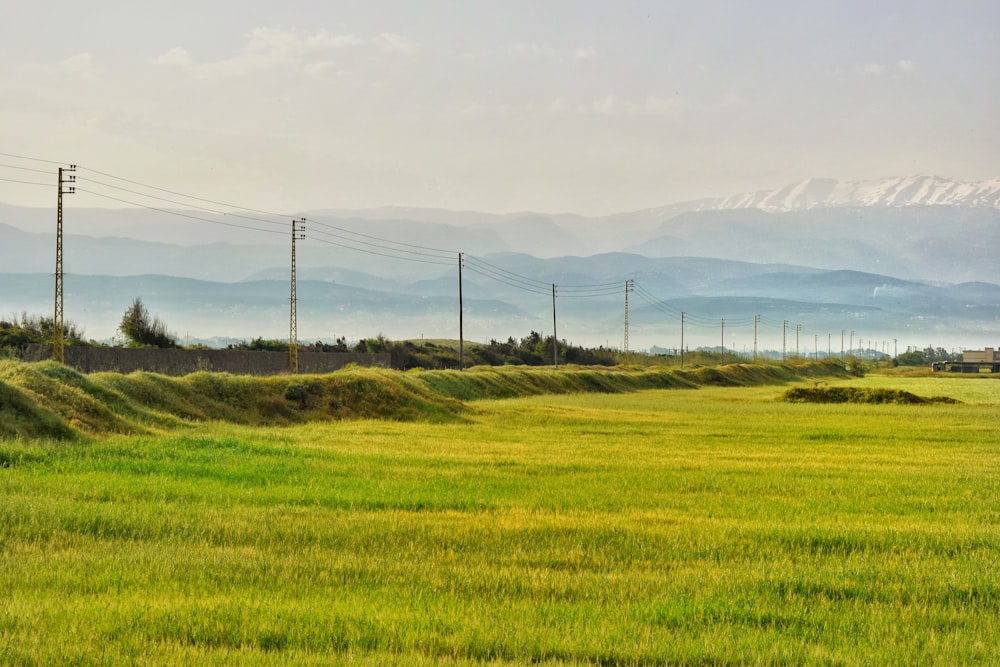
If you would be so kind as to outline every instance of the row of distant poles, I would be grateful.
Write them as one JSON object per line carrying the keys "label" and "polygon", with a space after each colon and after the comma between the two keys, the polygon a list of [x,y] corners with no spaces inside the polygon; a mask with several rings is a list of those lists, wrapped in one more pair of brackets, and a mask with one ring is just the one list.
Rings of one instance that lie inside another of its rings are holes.
{"label": "row of distant poles", "polygon": [[[53,324],[53,346],[52,359],[64,364],[64,275],[63,252],[63,196],[75,193],[76,164],[58,168],[55,291],[55,300]],[[294,218],[291,223],[291,260],[289,342],[289,372],[298,374],[299,366],[297,328],[297,309],[296,242],[306,238],[306,218]],[[462,284],[462,271],[464,264],[464,253],[458,252],[459,341],[459,369],[464,369],[464,310]],[[630,279],[624,282],[624,320],[623,353],[627,359],[629,352],[629,296],[636,288],[634,281]],[[558,367],[558,346],[556,306],[557,284],[551,283],[553,342],[553,366]],[[685,347],[684,341],[686,312],[680,313],[680,361],[683,368]],[[786,358],[788,319],[782,322],[782,360]],[[754,315],[753,358],[757,359],[757,330],[761,319],[760,315]],[[725,318],[720,321],[721,349],[725,356]],[[795,324],[795,351],[799,355],[799,335],[803,325]],[[841,334],[841,357],[843,352],[847,329],[842,329]],[[832,355],[832,334],[828,334],[828,356]],[[853,349],[853,339],[856,332],[851,329],[849,349]],[[814,335],[814,345],[818,359],[818,335]],[[640,296],[646,294],[640,289]],[[894,346],[899,341],[894,339]]]}
{"label": "row of distant poles", "polygon": [[[61,364],[65,362],[64,341],[65,322],[64,313],[63,213],[63,195],[75,193],[76,165],[58,168],[55,290],[53,328],[53,347],[52,358]],[[291,221],[290,309],[289,326],[289,371],[294,374],[299,371],[297,325],[297,271],[296,242],[305,239],[305,218],[298,218]],[[459,369],[464,369],[464,310],[462,284],[463,253],[458,252],[459,338]],[[558,347],[556,309],[556,283],[551,285],[553,322],[553,365],[558,367]],[[626,281],[624,351],[628,353],[628,294],[632,287],[632,280]]]}

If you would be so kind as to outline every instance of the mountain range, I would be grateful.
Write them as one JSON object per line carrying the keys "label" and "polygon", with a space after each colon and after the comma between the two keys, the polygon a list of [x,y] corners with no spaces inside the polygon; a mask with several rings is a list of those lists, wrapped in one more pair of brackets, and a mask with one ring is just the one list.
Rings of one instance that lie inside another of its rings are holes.
{"label": "mountain range", "polygon": [[[551,284],[556,284],[560,337],[586,344],[621,345],[625,280],[635,280],[630,303],[630,343],[670,348],[679,345],[680,312],[686,314],[686,345],[747,345],[756,315],[772,349],[787,344],[788,328],[813,340],[855,330],[876,340],[972,347],[1000,344],[1000,179],[971,183],[923,176],[860,182],[813,179],[774,190],[689,202],[602,217],[530,213],[496,214],[393,207],[356,211],[329,209],[304,213],[307,238],[297,243],[299,333],[305,338],[361,337],[383,333],[392,337],[457,337],[458,251],[464,253],[463,293],[466,336],[474,340],[525,335],[529,330],[550,331],[552,323]],[[87,209],[66,206],[65,220],[66,315],[97,337],[110,337],[125,307],[137,295],[183,337],[287,337],[290,217],[227,212]],[[0,315],[51,311],[55,212],[0,205]]]}

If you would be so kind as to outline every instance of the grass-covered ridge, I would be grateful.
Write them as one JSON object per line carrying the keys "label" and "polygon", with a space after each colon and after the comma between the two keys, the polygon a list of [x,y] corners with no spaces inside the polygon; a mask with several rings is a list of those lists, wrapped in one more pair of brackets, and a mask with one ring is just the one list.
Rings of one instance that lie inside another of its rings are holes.
{"label": "grass-covered ridge", "polygon": [[0,361],[0,439],[27,438],[75,439],[85,435],[144,434],[173,429],[197,422],[216,421],[255,426],[279,426],[331,420],[370,419],[443,422],[464,420],[468,411],[464,401],[556,394],[629,392],[650,389],[689,389],[701,386],[746,386],[780,384],[812,377],[833,377],[846,375],[842,367],[834,363],[787,365],[734,365],[683,370],[569,367],[557,369],[518,367],[478,367],[464,372],[349,368],[329,375],[291,375],[266,378],[202,372],[176,379],[151,373],[100,373],[85,375],[53,362],[29,363]]}

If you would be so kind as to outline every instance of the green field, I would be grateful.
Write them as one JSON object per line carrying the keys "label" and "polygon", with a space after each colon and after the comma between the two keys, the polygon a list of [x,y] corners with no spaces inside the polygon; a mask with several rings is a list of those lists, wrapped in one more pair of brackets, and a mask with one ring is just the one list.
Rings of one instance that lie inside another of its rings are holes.
{"label": "green field", "polygon": [[[60,440],[13,435],[0,440],[0,664],[663,664],[986,664],[1000,662],[1000,379],[887,376],[803,380],[800,384],[902,389],[921,396],[948,396],[962,403],[916,405],[787,403],[783,385],[685,388],[471,400],[456,394],[471,391],[452,374],[397,376],[425,406],[424,417],[306,421],[299,423],[271,404],[272,422],[224,423],[194,404],[195,379],[137,407],[109,391],[156,384],[155,376],[96,377],[88,390],[77,375],[62,378],[88,395],[118,402],[122,435],[63,430],[56,416],[44,416]],[[5,419],[28,421],[27,408],[33,372],[19,366],[6,368]],[[72,428],[111,419],[102,413],[63,417]],[[332,384],[310,390],[330,397]],[[448,396],[434,403],[433,386]]]}

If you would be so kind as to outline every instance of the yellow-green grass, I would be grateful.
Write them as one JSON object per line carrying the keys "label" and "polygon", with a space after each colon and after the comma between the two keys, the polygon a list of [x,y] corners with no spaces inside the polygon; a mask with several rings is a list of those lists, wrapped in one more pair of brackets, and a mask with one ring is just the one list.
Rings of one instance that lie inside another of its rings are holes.
{"label": "yellow-green grass", "polygon": [[926,371],[910,375],[901,375],[891,372],[881,372],[871,373],[862,378],[848,377],[822,379],[817,382],[822,386],[853,386],[878,389],[905,389],[915,394],[926,397],[941,395],[967,402],[1000,405],[1000,374],[978,374],[974,375]]}
{"label": "yellow-green grass", "polygon": [[[470,403],[463,420],[444,423],[359,420],[278,428],[206,424],[163,435],[131,435],[71,442],[9,441],[0,484],[0,664],[947,664],[986,664],[1000,660],[1000,434],[995,422],[1000,384],[896,378],[888,386],[922,395],[950,395],[965,402],[952,405],[785,404],[780,386],[546,396]],[[878,386],[881,378],[864,378],[859,386]]]}
{"label": "yellow-green grass", "polygon": [[130,374],[100,373],[85,375],[53,362],[29,363],[0,360],[0,442],[6,439],[47,437],[67,440],[111,434],[145,434],[179,429],[196,422],[219,421],[258,426],[299,424],[308,422],[366,418],[451,422],[463,420],[467,409],[460,401],[556,393],[625,392],[656,388],[694,388],[700,385],[743,385],[784,383],[806,377],[835,378],[847,373],[834,363],[779,366],[736,365],[683,371],[565,367],[557,370],[520,367],[477,368],[466,371],[412,371],[404,373],[386,369],[351,368],[326,375],[296,375],[257,377],[201,372],[178,378],[139,372]]}

